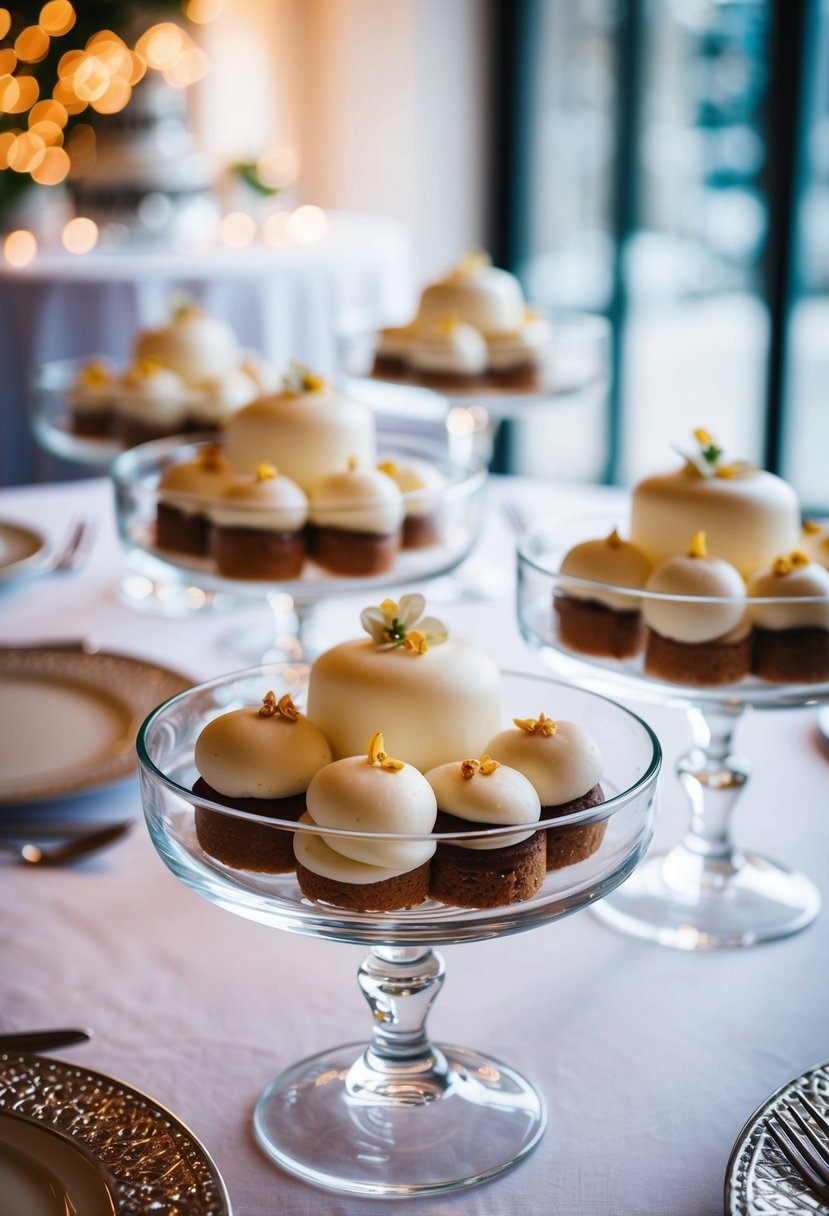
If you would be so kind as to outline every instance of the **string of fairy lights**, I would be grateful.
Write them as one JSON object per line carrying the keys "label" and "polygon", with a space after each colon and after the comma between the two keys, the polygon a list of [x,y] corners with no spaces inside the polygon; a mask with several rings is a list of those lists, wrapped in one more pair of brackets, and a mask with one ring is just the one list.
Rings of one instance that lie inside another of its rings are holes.
{"label": "string of fairy lights", "polygon": [[[53,79],[42,80],[34,68],[60,49],[56,44],[76,27],[79,15],[71,0],[48,0],[39,10],[38,19],[11,35],[13,20],[12,11],[0,6],[0,143],[0,171],[8,171],[44,186],[57,186],[69,175],[73,159],[90,155],[95,145],[95,128],[77,117],[87,111],[110,116],[128,106],[134,89],[149,71],[159,72],[175,88],[186,88],[200,80],[208,70],[208,58],[184,27],[173,21],[158,21],[141,33],[132,46],[112,29],[96,30],[81,45],[70,48],[58,57]],[[218,235],[222,242],[237,249],[260,237],[271,244],[320,241],[328,228],[327,216],[317,207],[306,205],[291,212],[273,211],[260,226],[253,216],[237,210],[222,217]],[[68,221],[62,231],[62,245],[72,253],[88,253],[98,241],[98,228],[93,220],[80,215]],[[38,252],[34,233],[21,229],[6,235],[3,246],[5,260],[13,266],[25,266]],[[262,182],[286,183],[286,160],[296,156],[284,149],[264,155],[255,166]],[[182,14],[194,24],[205,24],[220,16],[226,0],[183,0]]]}

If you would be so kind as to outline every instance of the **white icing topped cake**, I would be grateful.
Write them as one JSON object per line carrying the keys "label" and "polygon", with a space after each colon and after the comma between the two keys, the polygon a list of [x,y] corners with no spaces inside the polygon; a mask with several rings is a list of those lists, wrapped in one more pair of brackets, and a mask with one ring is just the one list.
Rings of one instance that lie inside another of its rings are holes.
{"label": "white icing topped cake", "polygon": [[312,486],[309,493],[310,522],[318,527],[385,535],[393,534],[399,530],[404,517],[403,499],[399,487],[391,477],[378,469],[369,467],[361,468],[350,462],[346,469],[328,474]]}
{"label": "white icing topped cake", "polygon": [[422,459],[408,457],[404,462],[386,461],[377,466],[381,472],[392,478],[404,496],[404,508],[406,517],[421,517],[432,513],[440,504],[441,494],[446,485],[446,479],[442,472]]}
{"label": "white icing topped cake", "polygon": [[[606,538],[582,542],[567,552],[561,562],[561,573],[609,586],[639,590],[643,588],[651,571],[651,562],[636,546],[623,540],[614,529]],[[633,595],[616,594],[603,590],[578,586],[562,581],[560,590],[571,598],[594,601],[617,611],[635,611],[640,606],[639,598]]]}
{"label": "white icing topped cake", "polygon": [[304,526],[308,517],[308,501],[305,494],[296,483],[279,473],[274,466],[264,463],[259,465],[253,474],[235,475],[210,510],[210,517],[215,526],[227,528],[241,528],[279,532],[299,532]]}
{"label": "white icing topped cake", "polygon": [[233,480],[233,473],[219,446],[208,444],[198,450],[195,458],[176,462],[166,467],[158,481],[158,499],[183,511],[204,511],[206,503],[221,495]]}
{"label": "white icing topped cake", "polygon": [[426,603],[421,595],[409,595],[363,612],[361,620],[370,637],[341,643],[320,655],[312,664],[309,680],[308,713],[329,738],[336,757],[358,754],[371,734],[381,727],[390,752],[423,772],[461,756],[479,755],[501,721],[500,677],[497,666],[488,656],[464,643],[447,637],[441,623],[422,616]]}
{"label": "white icing topped cake", "polygon": [[721,451],[704,431],[695,432],[701,451],[688,457],[681,468],[644,479],[632,489],[631,541],[655,564],[680,551],[688,536],[699,530],[705,531],[710,553],[733,564],[745,578],[780,554],[796,547],[801,532],[798,500],[794,489],[782,479],[744,462],[724,463]]}
{"label": "white icing topped cake", "polygon": [[479,331],[451,314],[431,324],[424,326],[411,343],[408,361],[414,370],[427,373],[458,375],[479,375],[486,370],[488,358],[487,342]]}
{"label": "white icing topped cake", "polygon": [[598,744],[591,734],[579,724],[568,721],[554,721],[541,713],[537,719],[515,719],[516,725],[500,732],[488,744],[485,751],[493,758],[525,775],[538,793],[542,809],[560,806],[582,797],[600,781],[603,766]]}
{"label": "white icing topped cake", "polygon": [[222,321],[207,315],[194,305],[187,303],[178,308],[169,324],[140,332],[136,338],[133,353],[136,360],[152,357],[179,374],[188,384],[196,384],[207,379],[220,376],[232,370],[238,363],[240,354],[237,341],[232,329]]}
{"label": "white icing topped cake", "polygon": [[245,472],[263,460],[275,463],[307,492],[328,472],[346,467],[349,459],[354,457],[360,465],[373,465],[375,458],[374,418],[370,408],[329,388],[322,379],[296,368],[280,393],[259,399],[237,412],[227,424],[226,450],[229,461],[238,472]]}
{"label": "white icing topped cake", "polygon": [[259,391],[252,377],[240,368],[232,368],[225,372],[202,381],[196,386],[194,399],[190,412],[193,419],[208,426],[224,426],[233,414],[257,398]]}
{"label": "white icing topped cake", "polygon": [[152,357],[143,358],[122,377],[115,411],[122,416],[157,427],[169,428],[172,434],[185,419],[191,399],[191,394],[181,376],[173,370],[164,366]]}
{"label": "white icing topped cake", "polygon": [[661,636],[685,643],[694,644],[727,638],[733,640],[746,634],[750,626],[746,613],[746,588],[742,577],[732,564],[706,553],[706,534],[700,533],[692,540],[689,553],[668,558],[656,566],[646,585],[646,590],[664,596],[710,597],[721,602],[699,602],[656,598],[643,600],[643,619],[648,626]]}
{"label": "white icing topped cake", "polygon": [[487,338],[488,354],[488,366],[494,371],[508,371],[539,360],[547,353],[553,339],[553,328],[547,319],[526,308],[520,328],[514,331],[491,334]]}
{"label": "white icing topped cake", "polygon": [[426,287],[422,292],[416,320],[417,327],[421,330],[449,314],[454,314],[462,321],[478,330],[485,338],[491,335],[519,330],[524,319],[524,297],[518,280],[509,272],[492,266],[488,258],[483,253],[470,253],[444,278]]}
{"label": "white icing topped cake", "polygon": [[[749,603],[749,612],[754,623],[761,628],[774,631],[812,627],[829,629],[829,571],[812,561],[802,551],[795,551],[777,559],[768,570],[757,572],[748,582],[749,599],[776,598],[786,602],[770,604]],[[820,600],[814,603],[804,602],[810,598]]]}
{"label": "white icing topped cake", "polygon": [[[472,823],[493,826],[534,823],[540,818],[541,806],[537,791],[525,775],[484,755],[480,759],[446,763],[427,772],[426,777],[435,794],[439,811]],[[456,846],[479,849],[493,849],[510,847],[530,837],[533,833],[529,830],[492,839],[452,840]]]}
{"label": "white icing topped cake", "polygon": [[431,786],[417,769],[387,755],[382,734],[375,732],[369,743],[369,752],[341,759],[319,770],[307,789],[307,813],[299,821],[320,827],[386,835],[379,839],[298,833],[293,840],[296,858],[305,868],[330,879],[360,884],[374,883],[406,873],[429,861],[435,850],[435,841],[390,840],[393,835],[428,835],[434,827],[437,806]]}
{"label": "white icing topped cake", "polygon": [[239,798],[281,799],[304,792],[315,774],[331,761],[331,749],[321,730],[305,716],[298,713],[287,695],[277,701],[273,693],[268,693],[260,706],[233,710],[214,719],[203,728],[195,744],[195,764],[200,775],[212,788],[226,797]]}
{"label": "white icing topped cake", "polygon": [[97,358],[83,365],[74,377],[68,396],[72,408],[76,413],[97,412],[111,404],[118,387],[118,379],[114,368],[108,360]]}

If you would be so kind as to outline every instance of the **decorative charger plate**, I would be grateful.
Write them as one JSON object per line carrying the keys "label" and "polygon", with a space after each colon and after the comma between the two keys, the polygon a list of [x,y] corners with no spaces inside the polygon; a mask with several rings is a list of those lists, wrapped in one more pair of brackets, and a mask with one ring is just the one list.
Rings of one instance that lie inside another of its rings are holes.
{"label": "decorative charger plate", "polygon": [[[152,1099],[114,1079],[60,1061],[23,1053],[0,1052],[0,1115],[8,1117],[0,1119],[0,1186],[11,1177],[19,1187],[30,1185],[32,1195],[45,1194],[57,1183],[71,1199],[85,1201],[79,1205],[23,1208],[33,1216],[52,1216],[53,1212],[77,1211],[89,1216],[109,1212],[127,1216],[173,1213],[177,1216],[230,1216],[231,1209],[224,1182],[206,1150],[186,1126]],[[12,1173],[24,1153],[27,1172]],[[32,1131],[33,1122],[51,1137],[50,1141]],[[28,1137],[22,1148],[18,1138]],[[16,1141],[3,1152],[9,1139]],[[106,1207],[108,1193],[113,1201]]]}
{"label": "decorative charger plate", "polygon": [[148,713],[166,699],[190,686],[191,679],[160,665],[124,655],[102,652],[91,653],[57,647],[0,649],[0,803],[29,803],[65,798],[128,780],[136,770],[135,740],[139,726]]}
{"label": "decorative charger plate", "polygon": [[44,537],[34,530],[12,522],[0,520],[0,582],[10,580],[28,572],[30,567],[36,564],[43,552],[46,544]]}
{"label": "decorative charger plate", "polygon": [[788,1082],[766,1100],[749,1119],[736,1141],[726,1171],[724,1208],[726,1216],[775,1216],[779,1213],[791,1216],[829,1216],[829,1206],[811,1191],[801,1176],[788,1161],[766,1130],[765,1121],[772,1112],[803,1093],[823,1116],[829,1117],[829,1060],[808,1070]]}

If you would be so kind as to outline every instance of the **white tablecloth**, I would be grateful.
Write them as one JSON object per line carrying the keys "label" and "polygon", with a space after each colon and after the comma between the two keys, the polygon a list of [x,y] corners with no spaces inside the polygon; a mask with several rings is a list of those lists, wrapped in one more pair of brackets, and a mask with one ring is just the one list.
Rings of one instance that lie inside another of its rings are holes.
{"label": "white tablecloth", "polygon": [[25,268],[15,269],[0,262],[0,484],[12,485],[64,476],[77,471],[37,450],[29,433],[28,414],[31,378],[41,363],[102,353],[125,367],[133,337],[140,328],[161,324],[168,318],[173,294],[186,293],[211,313],[231,323],[242,345],[259,351],[281,368],[296,358],[328,375],[334,368],[334,324],[338,314],[355,309],[393,316],[411,307],[415,284],[412,239],[400,223],[384,216],[333,213],[324,239],[312,244],[291,244],[275,247],[258,243],[239,249],[221,247],[175,251],[94,252],[79,256],[63,252],[44,252]]}
{"label": "white tablecloth", "polygon": [[[687,955],[616,935],[586,912],[522,935],[446,949],[447,979],[429,1022],[435,1040],[465,1044],[500,1057],[532,1078],[549,1101],[549,1126],[537,1151],[511,1174],[463,1195],[413,1203],[412,1211],[449,1216],[488,1216],[548,1211],[570,1216],[718,1216],[725,1168],[732,1142],[755,1107],[789,1077],[829,1056],[829,905],[809,929],[778,943],[742,950]],[[252,1107],[267,1082],[287,1065],[326,1047],[367,1037],[369,1015],[354,977],[364,949],[294,936],[238,918],[200,899],[165,870],[140,821],[129,837],[106,853],[71,869],[38,871],[3,865],[0,887],[0,1031],[61,1024],[92,1026],[93,1042],[57,1054],[145,1090],[189,1124],[214,1157],[227,1183],[236,1216],[376,1213],[392,1205],[322,1194],[280,1172],[257,1149],[250,1126]],[[39,525],[58,539],[69,515],[94,512],[102,521],[91,563],[81,572],[13,584],[0,590],[0,627],[4,642],[88,635],[102,646],[166,662],[201,679],[230,669],[220,644],[231,624],[226,617],[169,621],[138,613],[115,598],[119,564],[108,483],[99,481],[0,492],[0,517]],[[742,723],[738,743],[753,758],[754,774],[736,818],[737,841],[806,872],[829,894],[829,758],[818,741],[814,710],[757,712]],[[535,513],[586,502],[590,491],[495,480],[484,551],[504,566],[503,593],[490,602],[429,604],[454,632],[490,649],[504,666],[538,671],[513,621],[511,538],[492,502],[509,492]],[[674,844],[688,819],[670,761],[691,737],[680,712],[644,708],[668,755],[656,844]],[[339,600],[320,607],[317,622],[333,641],[357,634],[358,602]],[[113,796],[113,810],[139,813],[136,786]]]}

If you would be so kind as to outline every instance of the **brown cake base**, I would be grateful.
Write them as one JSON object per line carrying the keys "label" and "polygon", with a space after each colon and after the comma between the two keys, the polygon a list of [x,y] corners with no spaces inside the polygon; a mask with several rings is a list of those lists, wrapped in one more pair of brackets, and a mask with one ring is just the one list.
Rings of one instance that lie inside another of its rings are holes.
{"label": "brown cake base", "polygon": [[772,682],[785,683],[814,683],[829,680],[829,631],[816,627],[774,631],[755,627],[753,643],[752,672],[759,677]]}
{"label": "brown cake base", "polygon": [[113,416],[111,406],[99,410],[74,412],[71,417],[71,425],[72,433],[80,437],[101,439],[108,438],[112,432]]}
{"label": "brown cake base", "polygon": [[[488,908],[508,905],[531,898],[538,890],[544,880],[546,855],[545,832],[537,832],[525,840],[502,848],[488,849],[466,848],[447,842],[439,843],[432,861],[429,892],[431,898],[451,905],[474,908]],[[476,824],[439,812],[435,827],[436,832],[486,830],[492,824]]]}
{"label": "brown cake base", "polygon": [[156,527],[156,543],[159,548],[194,556],[203,557],[208,555],[210,543],[210,529],[209,522],[205,516],[185,512],[160,501],[157,506]]}
{"label": "brown cake base", "polygon": [[303,895],[312,900],[332,904],[338,907],[354,911],[382,912],[399,910],[417,906],[428,897],[430,862],[427,861],[415,869],[404,874],[378,882],[365,884],[351,884],[334,880],[317,874],[296,862],[297,879]]}
{"label": "brown cake base", "polygon": [[674,683],[696,686],[709,686],[729,684],[741,680],[750,670],[752,650],[751,633],[742,639],[731,641],[716,640],[691,644],[675,641],[649,629],[646,644],[644,667],[646,674]]}
{"label": "brown cake base", "polygon": [[406,375],[407,368],[406,362],[401,358],[377,355],[376,354],[371,374],[375,377],[380,378],[398,379]]}
{"label": "brown cake base", "polygon": [[543,384],[542,367],[538,361],[530,361],[507,369],[490,369],[488,377],[492,386],[506,391],[511,390],[530,392],[540,389]]}
{"label": "brown cake base", "polygon": [[559,623],[559,634],[562,642],[570,648],[581,653],[620,659],[632,657],[640,652],[645,642],[645,632],[640,611],[616,611],[596,601],[576,599],[566,595],[554,595],[554,607]]}
{"label": "brown cake base", "polygon": [[[598,823],[581,826],[550,827],[545,830],[546,840],[546,867],[548,871],[557,870],[584,860],[594,854],[602,844],[606,832],[607,820]],[[584,795],[567,803],[556,806],[541,807],[541,820],[553,819],[597,806],[606,800],[601,784],[597,784]]]}
{"label": "brown cake base", "polygon": [[261,529],[214,526],[209,545],[219,573],[225,577],[240,579],[274,581],[298,578],[302,570],[305,552],[303,531],[273,532]]}
{"label": "brown cake base", "polygon": [[400,533],[383,535],[310,525],[307,531],[308,553],[319,566],[334,574],[349,576],[368,576],[386,573],[392,568],[400,548]]}
{"label": "brown cake base", "polygon": [[[289,873],[296,867],[293,849],[293,832],[221,814],[198,805],[195,809],[195,825],[198,842],[205,852],[232,868],[260,873]],[[230,798],[213,789],[203,778],[198,778],[192,789],[195,794],[225,806],[255,814],[296,822],[306,809],[305,795],[301,794],[282,799]]]}
{"label": "brown cake base", "polygon": [[430,547],[438,543],[441,538],[441,528],[438,513],[407,516],[404,520],[402,538],[402,549],[418,549]]}
{"label": "brown cake base", "polygon": [[130,448],[142,444],[181,433],[183,424],[177,424],[175,429],[168,425],[154,425],[129,417],[115,415],[112,427],[112,436],[126,448]]}
{"label": "brown cake base", "polygon": [[458,373],[420,370],[412,369],[412,377],[414,382],[425,388],[440,390],[448,389],[452,390],[465,389],[479,390],[488,386],[489,378],[486,373]]}

